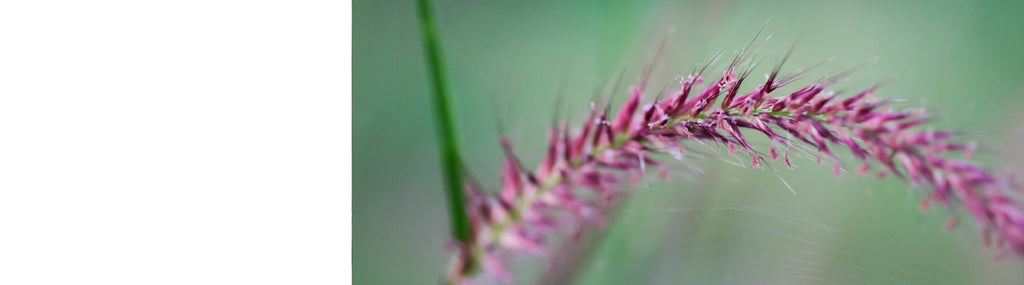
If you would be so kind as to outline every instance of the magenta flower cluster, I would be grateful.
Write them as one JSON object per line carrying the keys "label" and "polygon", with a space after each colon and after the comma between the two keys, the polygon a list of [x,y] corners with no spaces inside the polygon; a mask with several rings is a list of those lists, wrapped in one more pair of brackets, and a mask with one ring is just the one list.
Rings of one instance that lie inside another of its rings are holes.
{"label": "magenta flower cluster", "polygon": [[[834,149],[844,148],[861,162],[857,174],[893,175],[929,190],[920,202],[924,210],[932,203],[941,203],[955,210],[965,209],[975,220],[986,244],[992,244],[1008,252],[1024,256],[1024,215],[1020,204],[1007,195],[1011,189],[1019,189],[1011,180],[999,177],[969,162],[974,146],[950,141],[953,132],[919,129],[926,120],[922,111],[891,109],[887,101],[873,98],[876,86],[844,98],[825,89],[849,72],[819,80],[790,93],[778,95],[775,91],[798,78],[802,73],[780,74],[781,63],[751,92],[743,94],[739,91],[753,68],[751,64],[739,71],[740,63],[749,62],[742,51],[722,74],[704,86],[703,70],[681,78],[677,89],[641,107],[649,70],[629,90],[629,97],[612,118],[608,108],[601,110],[593,104],[582,126],[570,129],[565,122],[549,130],[547,152],[538,167],[528,170],[514,154],[508,138],[501,139],[505,154],[501,191],[494,197],[486,195],[474,184],[467,184],[474,235],[470,243],[459,245],[448,278],[454,283],[468,282],[479,268],[503,283],[512,283],[512,278],[503,265],[511,253],[522,252],[543,255],[551,254],[548,240],[556,229],[570,228],[570,237],[589,224],[601,225],[603,216],[615,198],[644,175],[647,167],[662,168],[661,175],[668,175],[655,154],[670,154],[679,158],[688,151],[682,142],[697,141],[724,145],[732,156],[741,151],[750,156],[750,166],[759,167],[767,160],[781,160],[791,167],[789,150],[798,148],[813,149],[818,156],[832,161],[835,175],[842,171]],[[766,152],[748,141],[749,134],[761,134],[770,140]],[[948,227],[955,225],[955,219],[951,219]]]}

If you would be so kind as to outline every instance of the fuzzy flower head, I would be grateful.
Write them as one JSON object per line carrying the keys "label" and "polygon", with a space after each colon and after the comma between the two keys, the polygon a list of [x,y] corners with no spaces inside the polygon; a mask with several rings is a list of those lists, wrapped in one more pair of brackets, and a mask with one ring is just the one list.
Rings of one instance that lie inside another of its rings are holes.
{"label": "fuzzy flower head", "polygon": [[[587,225],[603,225],[603,219],[613,201],[637,182],[649,168],[658,168],[662,177],[668,177],[664,162],[654,158],[654,154],[670,154],[680,160],[687,151],[686,142],[723,145],[732,156],[742,151],[751,157],[750,166],[757,168],[767,161],[781,161],[791,168],[789,149],[798,147],[809,148],[833,163],[835,176],[841,173],[836,151],[847,150],[861,163],[856,173],[863,175],[874,173],[876,177],[894,176],[929,189],[921,200],[922,210],[934,203],[969,212],[980,230],[986,245],[992,244],[1008,253],[1024,256],[1024,218],[1020,203],[1007,194],[1020,188],[1008,179],[1001,178],[970,162],[974,145],[951,141],[953,132],[919,129],[927,119],[920,110],[888,109],[888,101],[873,98],[878,85],[843,98],[827,89],[857,68],[818,80],[790,93],[778,94],[777,90],[799,78],[804,72],[784,74],[779,71],[789,54],[750,92],[740,93],[753,68],[749,43],[717,77],[704,77],[709,64],[699,71],[682,77],[676,90],[642,105],[650,67],[629,90],[628,98],[613,114],[592,104],[581,126],[569,127],[567,123],[552,126],[547,133],[547,152],[538,167],[528,169],[514,153],[511,141],[506,136],[500,141],[505,153],[500,191],[494,196],[485,195],[477,185],[466,184],[475,234],[471,243],[459,245],[449,278],[453,283],[469,282],[479,267],[501,283],[512,283],[514,279],[502,264],[511,253],[525,253],[538,256],[552,255],[548,240],[559,230],[574,238]],[[750,144],[749,134],[763,135],[771,142],[765,147]],[[946,227],[955,226],[956,220],[951,218]],[[743,135],[742,129],[755,131]]]}

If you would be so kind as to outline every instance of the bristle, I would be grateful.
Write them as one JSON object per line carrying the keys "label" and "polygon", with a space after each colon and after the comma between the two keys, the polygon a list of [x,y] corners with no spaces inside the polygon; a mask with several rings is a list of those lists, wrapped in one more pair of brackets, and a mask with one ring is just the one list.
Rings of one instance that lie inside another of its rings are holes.
{"label": "bristle", "polygon": [[782,67],[791,55],[795,48],[795,45],[792,45],[786,54],[775,66],[772,71],[767,78],[766,83],[762,86],[764,86],[764,91],[769,93],[773,91],[778,88],[776,80],[777,80]]}

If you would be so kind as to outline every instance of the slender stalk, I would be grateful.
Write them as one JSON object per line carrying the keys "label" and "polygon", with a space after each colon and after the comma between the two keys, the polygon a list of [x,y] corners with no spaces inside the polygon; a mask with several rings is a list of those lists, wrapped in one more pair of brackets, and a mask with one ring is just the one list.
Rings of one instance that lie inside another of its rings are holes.
{"label": "slender stalk", "polygon": [[450,220],[452,228],[452,236],[462,244],[469,244],[472,237],[469,219],[466,212],[466,201],[463,189],[463,182],[461,161],[456,138],[454,116],[448,96],[445,81],[445,77],[436,26],[431,5],[428,0],[417,0],[420,24],[423,37],[426,59],[433,90],[433,100],[439,151],[441,159],[441,167],[445,188]]}

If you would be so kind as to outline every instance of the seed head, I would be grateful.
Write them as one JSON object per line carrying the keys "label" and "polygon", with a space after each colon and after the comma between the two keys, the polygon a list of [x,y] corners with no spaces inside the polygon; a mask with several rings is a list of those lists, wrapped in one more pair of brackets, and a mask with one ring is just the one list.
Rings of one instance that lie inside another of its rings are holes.
{"label": "seed head", "polygon": [[[651,155],[667,152],[678,158],[686,152],[685,142],[715,143],[727,147],[731,156],[743,151],[751,157],[750,166],[758,168],[765,160],[758,146],[752,145],[741,129],[753,130],[771,140],[767,152],[772,162],[780,159],[778,146],[784,147],[781,159],[792,170],[789,148],[809,147],[818,153],[818,162],[831,161],[836,177],[843,173],[834,150],[845,149],[861,162],[855,173],[868,176],[874,167],[878,178],[891,175],[929,189],[921,200],[922,211],[934,203],[968,211],[979,227],[986,245],[993,244],[1004,251],[1024,257],[1024,218],[1020,204],[1005,193],[1018,186],[994,175],[969,161],[975,145],[953,142],[953,132],[917,129],[928,120],[921,111],[915,110],[887,109],[888,101],[873,98],[877,85],[844,99],[826,89],[859,67],[816,81],[788,94],[776,94],[779,88],[794,81],[802,72],[780,74],[781,67],[792,51],[750,92],[736,97],[751,69],[749,44],[719,76],[700,89],[705,68],[681,78],[678,90],[672,90],[666,98],[658,98],[640,108],[649,68],[637,83],[629,89],[629,96],[610,122],[608,108],[600,112],[593,103],[580,128],[571,128],[565,123],[553,125],[548,132],[547,152],[536,170],[526,169],[514,153],[510,139],[502,137],[501,144],[505,153],[502,184],[498,197],[487,197],[473,187],[469,187],[471,206],[469,210],[476,233],[470,244],[458,248],[450,281],[461,282],[472,272],[472,264],[478,264],[501,283],[512,283],[514,278],[502,265],[505,258],[517,252],[543,256],[552,254],[545,245],[558,229],[574,229],[566,236],[578,236],[580,229],[589,224],[602,225],[604,216],[615,198],[626,192],[650,168],[660,168],[662,176],[668,176],[663,163]],[[959,223],[951,218],[944,227],[951,229]],[[702,90],[690,99],[693,89]],[[737,67],[746,66],[737,75]]]}

